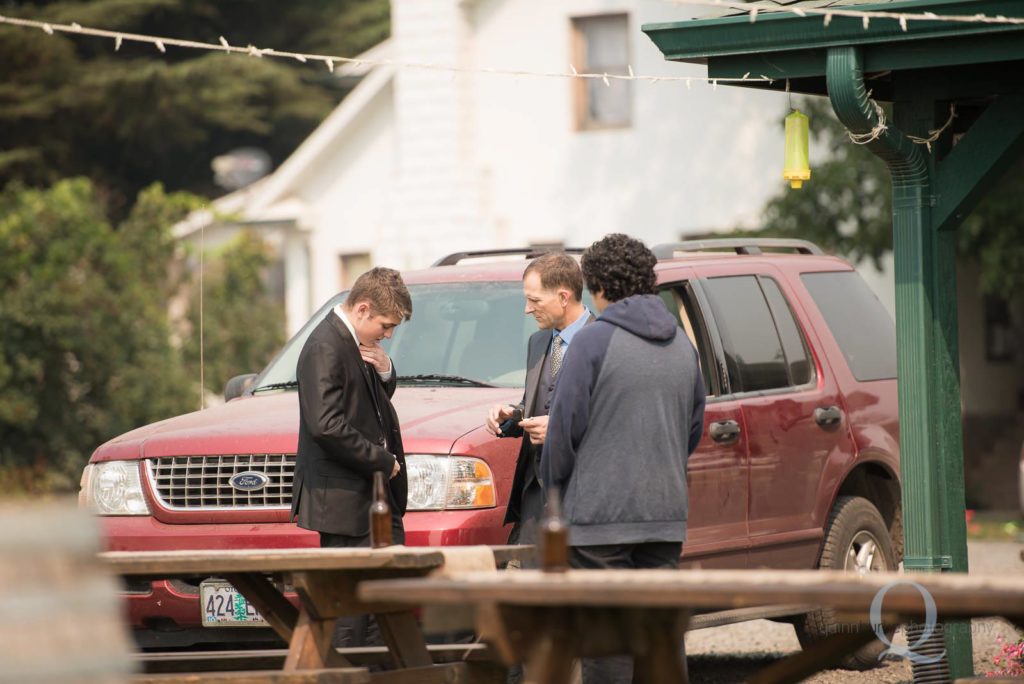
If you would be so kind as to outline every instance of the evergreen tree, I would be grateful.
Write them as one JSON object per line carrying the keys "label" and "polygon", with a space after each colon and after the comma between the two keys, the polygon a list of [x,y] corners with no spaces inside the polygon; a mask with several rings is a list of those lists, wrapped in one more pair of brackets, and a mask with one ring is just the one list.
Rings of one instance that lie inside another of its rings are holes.
{"label": "evergreen tree", "polygon": [[[68,176],[83,175],[91,178],[105,205],[119,216],[126,216],[137,193],[154,181],[209,196],[221,193],[212,183],[211,159],[238,146],[255,146],[267,150],[275,164],[281,162],[327,114],[345,92],[342,82],[321,66],[280,59],[241,56],[169,47],[165,55],[149,45],[127,42],[115,53],[114,41],[0,25],[0,187],[13,180],[42,188]],[[216,44],[222,35],[232,44],[354,56],[387,37],[390,5],[384,0],[253,0],[249,1],[183,0],[15,0],[4,3],[4,15],[123,31],[192,39]]]}

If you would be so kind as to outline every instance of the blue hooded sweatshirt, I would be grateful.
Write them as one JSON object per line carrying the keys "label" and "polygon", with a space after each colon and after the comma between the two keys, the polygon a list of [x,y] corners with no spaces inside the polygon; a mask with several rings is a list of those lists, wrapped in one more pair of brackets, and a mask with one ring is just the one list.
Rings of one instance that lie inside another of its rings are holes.
{"label": "blue hooded sweatshirt", "polygon": [[695,449],[702,435],[705,393],[696,350],[657,295],[637,295],[611,303],[596,321],[579,332],[561,369],[550,412],[540,471],[545,489],[556,485],[562,493],[564,516],[570,524],[570,545],[579,546],[685,541],[688,504],[686,469],[689,454]]}

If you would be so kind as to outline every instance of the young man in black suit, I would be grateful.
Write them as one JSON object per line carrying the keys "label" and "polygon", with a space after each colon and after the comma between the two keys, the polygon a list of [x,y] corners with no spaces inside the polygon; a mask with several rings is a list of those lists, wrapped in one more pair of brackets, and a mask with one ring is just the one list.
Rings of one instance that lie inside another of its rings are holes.
{"label": "young man in black suit", "polygon": [[[297,365],[300,425],[293,489],[292,517],[297,515],[299,527],[319,531],[321,547],[369,547],[369,508],[372,501],[374,472],[383,472],[390,481],[390,503],[393,516],[393,542],[404,543],[402,520],[408,498],[403,449],[398,419],[390,400],[396,388],[396,371],[379,342],[391,336],[395,327],[412,316],[411,297],[398,271],[378,266],[358,278],[344,303],[338,306],[313,330],[301,351]],[[338,645],[365,645],[367,626],[362,615],[356,620],[339,620]]]}

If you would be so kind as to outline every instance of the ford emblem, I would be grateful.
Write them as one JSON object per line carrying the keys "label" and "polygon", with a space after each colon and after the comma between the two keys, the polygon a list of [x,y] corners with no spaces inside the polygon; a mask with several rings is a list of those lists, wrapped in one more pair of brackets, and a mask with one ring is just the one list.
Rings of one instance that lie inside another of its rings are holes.
{"label": "ford emblem", "polygon": [[263,473],[254,471],[246,471],[235,475],[230,478],[229,483],[234,489],[245,492],[253,492],[261,490],[268,484],[269,480],[268,476]]}

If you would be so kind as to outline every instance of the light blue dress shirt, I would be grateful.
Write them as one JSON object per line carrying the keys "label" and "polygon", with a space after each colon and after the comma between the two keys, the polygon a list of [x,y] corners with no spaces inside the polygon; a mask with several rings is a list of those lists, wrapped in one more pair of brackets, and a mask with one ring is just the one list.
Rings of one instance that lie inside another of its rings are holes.
{"label": "light blue dress shirt", "polygon": [[584,327],[591,314],[588,308],[584,307],[583,313],[573,322],[560,331],[552,329],[552,342],[555,335],[559,336],[561,340],[563,361],[568,349],[575,334]]}

